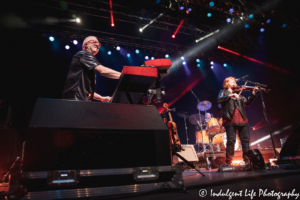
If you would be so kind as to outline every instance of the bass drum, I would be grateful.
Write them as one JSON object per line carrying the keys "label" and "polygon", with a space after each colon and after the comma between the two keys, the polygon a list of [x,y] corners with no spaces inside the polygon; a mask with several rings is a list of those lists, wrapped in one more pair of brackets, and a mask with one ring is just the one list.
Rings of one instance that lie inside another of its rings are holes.
{"label": "bass drum", "polygon": [[215,118],[210,118],[207,122],[207,129],[210,134],[216,134],[220,132],[220,126],[218,120]]}
{"label": "bass drum", "polygon": [[[218,143],[222,149],[222,146],[226,148],[227,144],[227,139],[226,132],[223,133],[221,133],[214,136],[212,142],[214,145],[215,147]],[[240,149],[240,145],[241,143],[238,135],[236,135],[236,141],[234,151],[235,149],[235,151]]]}

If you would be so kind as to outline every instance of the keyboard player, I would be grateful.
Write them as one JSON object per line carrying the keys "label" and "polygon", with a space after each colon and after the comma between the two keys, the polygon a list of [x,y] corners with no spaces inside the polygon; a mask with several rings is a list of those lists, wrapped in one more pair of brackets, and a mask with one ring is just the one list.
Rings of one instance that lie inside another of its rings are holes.
{"label": "keyboard player", "polygon": [[63,99],[77,100],[86,101],[90,101],[93,99],[99,100],[103,102],[111,102],[111,97],[107,96],[102,96],[95,92],[96,72],[103,76],[113,79],[119,79],[121,74],[121,73],[101,65],[95,56],[99,51],[101,45],[98,40],[95,36],[89,36],[83,41],[82,50],[76,53],[73,57],[70,68],[68,73],[63,92]]}

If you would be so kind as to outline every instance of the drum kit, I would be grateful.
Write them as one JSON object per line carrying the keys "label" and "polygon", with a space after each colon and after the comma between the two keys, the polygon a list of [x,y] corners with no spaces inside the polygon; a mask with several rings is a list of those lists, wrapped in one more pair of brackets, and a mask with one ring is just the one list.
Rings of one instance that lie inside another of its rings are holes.
{"label": "drum kit", "polygon": [[[206,119],[204,115],[200,115],[200,110],[205,112],[212,107],[212,103],[208,101],[202,101],[197,104],[197,108],[199,112],[199,114],[195,114],[191,115],[187,112],[183,111],[177,113],[179,116],[184,118],[186,134],[187,142],[188,145],[188,137],[187,130],[186,119],[188,119],[190,123],[196,126],[197,130],[195,134],[196,144],[198,148],[198,152],[209,151],[207,150],[215,151],[218,145],[222,150],[226,149],[226,145],[227,141],[225,128],[222,125],[223,121],[222,118],[218,119],[211,116],[210,118]],[[238,134],[235,145],[235,150],[238,150],[240,147],[240,142]],[[221,106],[219,103],[218,107],[221,108]]]}

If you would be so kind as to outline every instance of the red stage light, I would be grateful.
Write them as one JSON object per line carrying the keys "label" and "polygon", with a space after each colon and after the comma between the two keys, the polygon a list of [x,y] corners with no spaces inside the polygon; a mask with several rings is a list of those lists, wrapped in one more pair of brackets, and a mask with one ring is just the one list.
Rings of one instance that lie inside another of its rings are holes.
{"label": "red stage light", "polygon": [[114,26],[113,11],[112,10],[112,0],[110,0],[110,8],[111,12],[110,10],[111,16],[111,26]]}
{"label": "red stage light", "polygon": [[182,19],[176,30],[172,36],[174,39],[176,35],[182,25],[184,21],[184,19]]}

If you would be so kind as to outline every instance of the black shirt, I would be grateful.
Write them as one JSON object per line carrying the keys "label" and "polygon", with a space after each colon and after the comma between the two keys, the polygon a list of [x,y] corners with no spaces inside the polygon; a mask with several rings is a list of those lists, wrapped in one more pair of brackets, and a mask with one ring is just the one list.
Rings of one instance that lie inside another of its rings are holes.
{"label": "black shirt", "polygon": [[83,50],[76,53],[73,58],[71,64],[65,84],[63,92],[63,99],[68,99],[88,101],[93,99],[93,96],[95,88],[95,79],[96,81],[94,68],[100,64],[97,60],[93,54],[85,50]]}

